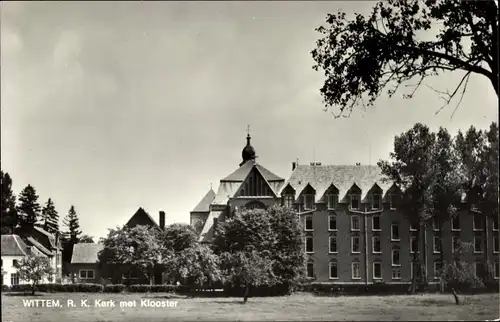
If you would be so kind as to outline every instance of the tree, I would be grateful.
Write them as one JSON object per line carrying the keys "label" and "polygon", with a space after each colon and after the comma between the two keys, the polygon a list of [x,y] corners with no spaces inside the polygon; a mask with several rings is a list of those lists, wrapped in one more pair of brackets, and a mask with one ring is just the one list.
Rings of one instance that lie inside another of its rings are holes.
{"label": "tree", "polygon": [[215,254],[209,246],[196,243],[184,249],[177,253],[171,252],[170,256],[166,256],[167,260],[165,266],[168,273],[168,278],[172,281],[182,281],[183,284],[187,285],[202,286],[206,284],[210,285],[216,282],[222,281],[222,277],[219,266],[219,257]]}
{"label": "tree", "polygon": [[187,224],[174,223],[166,227],[162,235],[161,234],[164,245],[167,248],[178,252],[197,244],[198,236],[191,226]]}
{"label": "tree", "polygon": [[[416,236],[416,248],[414,252],[413,263],[415,272],[420,271],[420,276],[424,276],[422,273],[422,268],[418,254],[421,234],[421,225],[432,217],[434,209],[431,189],[438,171],[434,159],[436,135],[430,131],[428,127],[417,122],[410,130],[394,138],[394,152],[389,153],[393,162],[383,161],[379,161],[378,164],[383,174],[397,185],[402,191],[402,197],[397,207],[407,216],[410,223],[417,227]],[[417,274],[413,275],[411,291],[413,294],[416,290],[416,280]]]}
{"label": "tree", "polygon": [[20,203],[18,207],[20,223],[20,225],[33,226],[40,221],[40,206],[38,202],[38,196],[34,187],[28,184],[21,192],[19,198]]}
{"label": "tree", "polygon": [[[489,79],[497,95],[499,90],[498,51],[498,8],[494,0],[475,1],[393,0],[379,2],[368,16],[357,14],[349,21],[341,10],[336,14],[327,14],[326,25],[315,29],[322,35],[311,55],[315,61],[314,70],[324,70],[326,79],[320,91],[327,109],[338,105],[340,112],[334,116],[350,113],[355,106],[371,106],[386,88],[389,96],[394,95],[403,84],[412,89],[402,97],[411,98],[428,77],[448,72],[460,73],[460,80],[451,91],[444,92],[434,89],[445,101],[443,107],[449,104],[454,97],[460,96],[457,107],[467,89],[469,79],[472,74],[482,75]],[[431,32],[432,27],[442,27],[436,30],[437,34],[433,40],[422,39],[421,34]],[[409,82],[415,80],[414,84]]]}
{"label": "tree", "polygon": [[48,232],[52,234],[56,234],[59,230],[59,218],[58,213],[55,208],[53,201],[49,198],[46,203],[46,204],[42,210],[42,228]]}
{"label": "tree", "polygon": [[77,243],[82,232],[80,229],[79,221],[78,216],[75,210],[73,205],[72,205],[69,210],[68,214],[64,217],[63,223],[66,228],[66,229],[63,233],[64,239],[70,241],[73,245]]}
{"label": "tree", "polygon": [[82,235],[79,239],[78,243],[94,243],[93,237],[92,237],[88,235]]}
{"label": "tree", "polygon": [[281,288],[283,293],[289,293],[292,289],[293,284],[299,280],[304,275],[306,258],[304,247],[304,236],[296,212],[285,207],[274,206],[267,209],[242,209],[237,211],[234,216],[217,225],[214,241],[215,253],[220,254],[225,252],[234,253],[251,249],[261,255],[267,252],[271,254],[274,275],[280,280],[274,286]]}
{"label": "tree", "polygon": [[126,267],[137,267],[143,274],[149,278],[150,284],[153,284],[154,278],[154,268],[159,264],[164,262],[163,256],[165,253],[162,248],[160,242],[157,228],[139,225],[132,228],[127,227],[110,230],[104,242],[104,248],[99,255],[99,261],[101,265],[121,265],[125,264]]}
{"label": "tree", "polygon": [[16,199],[12,189],[12,180],[9,174],[4,172],[0,170],[1,178],[1,198],[0,202],[1,212],[1,234],[12,234],[17,224],[18,220],[16,205]]}
{"label": "tree", "polygon": [[253,247],[251,247],[245,251],[238,251],[233,253],[227,252],[221,254],[222,270],[227,281],[236,286],[243,285],[245,289],[243,302],[246,303],[252,287],[264,286],[270,286],[278,282],[279,278],[274,274],[273,269],[274,264],[269,252],[263,252],[263,255],[255,250],[249,250]]}
{"label": "tree", "polygon": [[14,265],[18,273],[21,280],[29,281],[31,285],[32,291],[32,295],[36,294],[35,293],[36,287],[43,278],[46,277],[51,280],[54,273],[53,269],[51,268],[49,259],[45,256],[37,255],[31,250],[22,260],[18,262]]}

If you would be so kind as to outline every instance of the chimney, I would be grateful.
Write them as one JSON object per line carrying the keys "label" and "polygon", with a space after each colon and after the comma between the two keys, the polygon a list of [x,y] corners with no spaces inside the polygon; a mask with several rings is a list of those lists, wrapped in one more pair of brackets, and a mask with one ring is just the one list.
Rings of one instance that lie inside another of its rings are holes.
{"label": "chimney", "polygon": [[297,163],[296,162],[292,162],[292,171],[295,170],[295,169],[297,165]]}
{"label": "chimney", "polygon": [[165,228],[165,212],[163,211],[159,211],[159,225],[162,230]]}

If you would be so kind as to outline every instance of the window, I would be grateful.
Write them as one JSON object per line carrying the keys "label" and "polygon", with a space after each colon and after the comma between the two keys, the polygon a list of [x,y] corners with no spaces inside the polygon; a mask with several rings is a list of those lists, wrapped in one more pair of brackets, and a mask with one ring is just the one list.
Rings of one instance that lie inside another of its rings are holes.
{"label": "window", "polygon": [[333,261],[329,263],[329,278],[332,279],[338,279],[338,273],[337,262],[335,261]]}
{"label": "window", "polygon": [[410,239],[410,253],[414,253],[417,249],[418,247],[417,240],[416,236],[411,236]]}
{"label": "window", "polygon": [[499,222],[498,218],[494,218],[493,221],[493,231],[499,231]]}
{"label": "window", "polygon": [[360,237],[356,236],[352,236],[354,237],[351,237],[351,249],[352,253],[360,253]]}
{"label": "window", "polygon": [[398,247],[394,247],[392,251],[392,265],[395,266],[401,266],[400,261],[400,251]]}
{"label": "window", "polygon": [[395,195],[393,194],[389,194],[388,196],[389,202],[389,206],[390,210],[394,210],[396,209],[395,204]]}
{"label": "window", "polygon": [[82,279],[94,279],[94,270],[90,270],[83,269],[79,271],[79,278]]}
{"label": "window", "polygon": [[284,197],[284,206],[288,208],[293,208],[294,204],[294,196],[290,194],[286,194]]}
{"label": "window", "polygon": [[478,211],[479,209],[477,204],[473,204],[473,202],[470,206],[471,210],[474,211]]}
{"label": "window", "polygon": [[483,251],[483,238],[479,236],[475,236],[474,239],[474,252],[477,253],[482,253]]}
{"label": "window", "polygon": [[19,285],[19,275],[16,273],[11,273],[11,285]]}
{"label": "window", "polygon": [[500,273],[500,262],[496,261],[494,264],[494,277],[495,279],[499,279]]}
{"label": "window", "polygon": [[413,223],[410,223],[410,231],[417,231],[417,224]]}
{"label": "window", "polygon": [[375,194],[373,195],[372,196],[372,208],[373,210],[377,210],[382,208],[381,201],[381,195]]}
{"label": "window", "polygon": [[433,252],[436,253],[440,253],[441,251],[441,240],[439,236],[433,236]]}
{"label": "window", "polygon": [[312,253],[314,252],[313,245],[313,237],[311,236],[307,236],[306,239],[306,253]]}
{"label": "window", "polygon": [[373,279],[382,279],[382,267],[381,262],[374,262],[373,265]]}
{"label": "window", "polygon": [[392,224],[391,227],[391,240],[394,241],[398,241],[400,240],[399,233],[399,225],[397,224]]}
{"label": "window", "polygon": [[352,279],[361,279],[360,270],[360,263],[356,261],[352,263]]}
{"label": "window", "polygon": [[304,217],[305,223],[305,230],[308,231],[312,231],[313,229],[313,219],[312,215],[308,215]]}
{"label": "window", "polygon": [[493,251],[494,253],[498,253],[499,251],[499,236],[497,235],[495,236],[493,236]]}
{"label": "window", "polygon": [[482,277],[484,273],[484,267],[483,263],[477,262],[475,262],[474,265],[474,273],[476,277]]}
{"label": "window", "polygon": [[351,210],[359,210],[360,202],[360,195],[351,195],[351,202],[350,206]]}
{"label": "window", "polygon": [[460,217],[458,216],[454,216],[456,217],[452,218],[452,230],[455,231],[459,231],[461,230],[460,225]]}
{"label": "window", "polygon": [[337,207],[338,199],[338,195],[334,194],[330,194],[328,195],[327,196],[327,206],[329,210],[336,209]]}
{"label": "window", "polygon": [[332,253],[337,253],[337,237],[333,236],[332,236],[330,237],[329,238],[329,252]]}
{"label": "window", "polygon": [[372,218],[372,230],[375,231],[379,231],[381,230],[380,221],[380,215],[374,215]]}
{"label": "window", "polygon": [[401,271],[399,267],[392,267],[392,279],[396,280],[400,280],[401,278]]}
{"label": "window", "polygon": [[18,266],[18,261],[19,260],[15,259],[11,262],[13,263],[12,266],[15,267],[16,267],[17,264]]}
{"label": "window", "polygon": [[337,229],[337,224],[336,215],[330,215],[329,218],[329,226],[328,226],[330,231],[336,231]]}
{"label": "window", "polygon": [[312,210],[314,205],[314,195],[310,194],[306,194],[308,195],[304,195],[304,210]]}
{"label": "window", "polygon": [[314,262],[308,262],[307,265],[307,270],[306,275],[307,273],[307,278],[314,278],[315,276]]}
{"label": "window", "polygon": [[480,214],[476,214],[474,215],[473,226],[473,230],[480,231],[484,230],[483,229],[483,216]]}
{"label": "window", "polygon": [[432,217],[432,227],[434,231],[439,231],[440,229],[440,225],[438,217]]}
{"label": "window", "polygon": [[351,215],[351,230],[354,231],[358,231],[360,230],[359,217],[357,215],[353,215],[352,217]]}
{"label": "window", "polygon": [[459,250],[460,244],[460,237],[456,236],[453,236],[452,239],[452,253],[454,253]]}
{"label": "window", "polygon": [[434,279],[439,279],[441,275],[442,267],[442,263],[440,261],[436,260],[433,264],[434,274]]}
{"label": "window", "polygon": [[373,236],[372,239],[372,252],[375,253],[381,253],[381,248],[380,237],[378,236]]}

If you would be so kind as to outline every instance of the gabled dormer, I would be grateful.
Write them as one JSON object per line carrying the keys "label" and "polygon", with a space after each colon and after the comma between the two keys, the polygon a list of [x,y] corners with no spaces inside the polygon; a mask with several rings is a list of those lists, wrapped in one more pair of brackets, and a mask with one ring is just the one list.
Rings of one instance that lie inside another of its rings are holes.
{"label": "gabled dormer", "polygon": [[347,194],[347,199],[349,203],[348,209],[351,210],[360,210],[361,208],[361,195],[362,191],[356,183],[354,183],[348,191]]}
{"label": "gabled dormer", "polygon": [[383,208],[382,204],[383,196],[383,191],[381,187],[376,183],[369,189],[369,190],[366,195],[365,201],[368,205],[368,209],[375,210],[382,210]]}
{"label": "gabled dormer", "polygon": [[295,204],[295,189],[289,184],[287,184],[281,193],[282,201],[282,205],[285,207],[293,209]]}
{"label": "gabled dormer", "polygon": [[275,197],[275,194],[270,186],[268,182],[263,176],[256,166],[253,166],[252,170],[249,173],[243,182],[238,190],[235,195],[237,197]]}
{"label": "gabled dormer", "polygon": [[384,198],[383,197],[383,202],[387,204],[387,208],[391,210],[396,210],[402,196],[402,192],[400,188],[395,184],[393,184],[386,192]]}
{"label": "gabled dormer", "polygon": [[339,189],[333,184],[331,184],[325,191],[323,197],[323,199],[326,204],[328,210],[334,210],[337,208],[339,200]]}
{"label": "gabled dormer", "polygon": [[315,200],[316,190],[308,183],[301,192],[298,199],[300,206],[301,204],[300,210],[307,211],[316,209],[315,208]]}

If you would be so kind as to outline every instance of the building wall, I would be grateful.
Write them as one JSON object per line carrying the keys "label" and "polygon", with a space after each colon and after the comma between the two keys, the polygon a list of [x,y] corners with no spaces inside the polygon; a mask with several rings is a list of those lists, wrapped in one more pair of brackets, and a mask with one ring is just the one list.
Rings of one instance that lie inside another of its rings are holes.
{"label": "building wall", "polygon": [[[11,285],[11,275],[17,273],[17,269],[13,266],[13,261],[15,260],[20,261],[25,257],[23,256],[1,256],[2,264],[2,271],[4,271],[2,285],[12,286]],[[19,279],[19,284],[25,284],[27,283]]]}
{"label": "building wall", "polygon": [[[410,252],[411,235],[416,233],[410,230],[410,225],[405,216],[397,210],[389,210],[388,204],[384,204],[384,210],[378,214],[356,214],[349,211],[346,204],[340,204],[335,211],[327,210],[325,204],[316,204],[316,211],[300,213],[301,223],[305,225],[305,217],[312,214],[313,226],[313,231],[306,231],[303,226],[305,236],[313,236],[314,252],[307,254],[308,258],[314,262],[315,270],[315,277],[311,281],[322,282],[347,283],[355,284],[360,283],[373,283],[373,261],[380,261],[382,268],[382,281],[389,283],[409,283],[411,279],[411,263],[414,255]],[[452,249],[452,236],[459,235],[462,242],[473,242],[474,235],[481,234],[487,235],[487,249],[482,253],[476,253],[472,250],[465,253],[461,259],[471,263],[475,262],[483,263],[487,260],[492,265],[499,260],[499,254],[493,251],[494,241],[493,236],[498,235],[498,231],[493,231],[493,219],[488,219],[485,232],[479,232],[473,231],[473,213],[465,209],[460,212],[461,231],[451,231],[451,222],[445,223],[441,229],[442,247],[443,254],[435,253],[433,247],[433,237],[439,233],[431,227],[422,228],[419,246],[420,260],[424,264],[429,282],[438,282],[434,275],[434,261],[442,259],[446,262],[452,262],[453,258]],[[351,253],[351,236],[360,236],[360,254]],[[328,218],[330,214],[337,214],[337,232],[329,231]],[[394,247],[399,247],[400,255],[400,266],[392,266],[392,251]],[[337,261],[338,279],[330,279],[329,264],[333,260]],[[360,262],[360,279],[352,279],[352,264],[355,260]],[[380,236],[381,244],[381,253],[373,253],[372,236]],[[337,236],[337,254],[329,253],[329,236]],[[398,223],[400,240],[396,241],[391,240],[391,227],[392,223]],[[351,219],[352,215],[357,215],[360,221],[360,232],[351,231]],[[373,215],[380,215],[381,232],[373,231],[372,222]],[[400,268],[400,280],[392,277],[393,268]]]}

